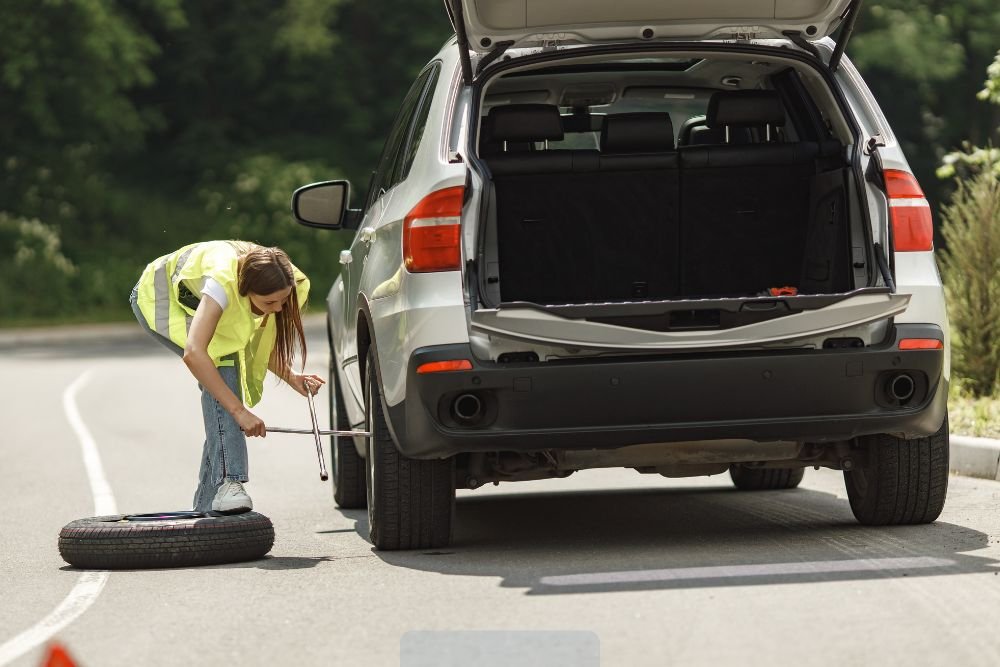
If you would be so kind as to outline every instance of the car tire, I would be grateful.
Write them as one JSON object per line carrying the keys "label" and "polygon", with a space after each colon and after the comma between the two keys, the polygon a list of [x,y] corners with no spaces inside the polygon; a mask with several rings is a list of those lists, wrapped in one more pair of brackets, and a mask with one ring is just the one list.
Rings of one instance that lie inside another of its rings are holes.
{"label": "car tire", "polygon": [[947,416],[942,426],[937,432],[928,437],[905,439],[883,434],[858,437],[853,443],[856,448],[866,450],[866,464],[844,473],[846,488],[852,511],[859,522],[866,525],[907,525],[929,523],[936,520],[943,509],[947,493],[949,469],[949,426]]}
{"label": "car tire", "polygon": [[[358,453],[352,437],[340,437],[330,436],[333,496],[336,506],[345,509],[357,509],[366,507],[366,484],[365,461]],[[347,416],[341,388],[335,366],[334,356],[331,350],[331,360],[329,372],[329,401],[331,430],[352,430]]]}
{"label": "car tire", "polygon": [[232,515],[195,512],[173,512],[133,515],[115,515],[85,518],[71,522],[62,528],[58,540],[59,553],[68,564],[81,569],[130,569],[196,566],[257,560],[265,556],[274,544],[273,525],[267,516],[251,511]]}
{"label": "car tire", "polygon": [[372,543],[378,550],[392,550],[438,548],[450,544],[455,494],[453,459],[435,460],[423,460],[411,459],[400,454],[391,438],[383,409],[373,352],[369,351],[365,374],[366,423],[371,433],[366,461],[369,534]]}
{"label": "car tire", "polygon": [[791,489],[797,487],[802,481],[804,474],[804,468],[752,468],[737,464],[732,464],[729,469],[731,479],[738,490],[749,491]]}

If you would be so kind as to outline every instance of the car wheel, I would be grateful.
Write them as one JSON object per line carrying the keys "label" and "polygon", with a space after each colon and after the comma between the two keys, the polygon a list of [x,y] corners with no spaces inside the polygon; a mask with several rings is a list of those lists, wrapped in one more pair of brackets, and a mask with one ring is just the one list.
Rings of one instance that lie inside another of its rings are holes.
{"label": "car wheel", "polygon": [[854,446],[866,452],[866,464],[844,473],[847,493],[853,513],[859,522],[866,525],[900,525],[930,523],[937,519],[943,508],[947,492],[949,469],[949,426],[947,416],[941,428],[929,437],[905,439],[883,434],[855,438]]}
{"label": "car wheel", "polygon": [[[344,509],[354,509],[366,507],[366,498],[365,461],[359,456],[352,437],[340,437],[330,435],[331,461],[334,499],[337,506]],[[347,417],[334,359],[332,352],[329,373],[329,392],[330,422],[332,430],[350,430],[351,426]]]}
{"label": "car wheel", "polygon": [[264,515],[251,511],[227,516],[213,512],[171,512],[131,515],[116,515],[86,518],[73,521],[62,528],[58,541],[60,555],[72,566],[85,569],[127,569],[195,566],[256,560],[264,557],[274,544],[274,532],[272,522]]}
{"label": "car wheel", "polygon": [[366,463],[369,534],[372,543],[378,550],[389,550],[445,547],[450,543],[455,493],[453,459],[437,460],[420,460],[408,458],[400,454],[391,438],[383,411],[380,388],[376,372],[373,352],[369,351],[365,375],[366,424],[371,432]]}
{"label": "car wheel", "polygon": [[791,489],[797,487],[803,479],[804,473],[804,468],[753,468],[738,464],[732,464],[729,469],[731,478],[737,489],[747,491]]}

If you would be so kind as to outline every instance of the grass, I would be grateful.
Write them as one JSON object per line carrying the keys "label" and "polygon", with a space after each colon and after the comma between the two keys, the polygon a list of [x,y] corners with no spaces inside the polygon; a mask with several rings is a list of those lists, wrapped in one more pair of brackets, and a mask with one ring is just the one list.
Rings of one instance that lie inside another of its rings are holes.
{"label": "grass", "polygon": [[953,383],[949,398],[949,409],[950,429],[952,433],[979,437],[1000,438],[1000,396],[975,398],[965,393],[957,387],[957,383]]}
{"label": "grass", "polygon": [[62,326],[78,324],[99,324],[134,321],[134,315],[127,305],[123,308],[116,308],[96,309],[85,312],[65,315],[41,316],[36,317],[16,315],[8,316],[0,320],[0,330],[8,329],[31,328],[54,326]]}

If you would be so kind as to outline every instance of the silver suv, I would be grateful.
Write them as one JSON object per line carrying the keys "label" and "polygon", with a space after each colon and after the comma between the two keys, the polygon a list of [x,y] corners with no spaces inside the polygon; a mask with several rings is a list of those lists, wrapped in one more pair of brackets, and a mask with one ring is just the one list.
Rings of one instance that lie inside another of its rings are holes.
{"label": "silver suv", "polygon": [[402,104],[360,208],[350,208],[350,183],[338,181],[305,185],[292,196],[293,215],[306,226],[358,229],[328,298],[332,427],[372,430],[371,438],[333,438],[335,499],[341,508],[368,508],[371,540],[378,549],[439,548],[451,539],[455,490],[484,484],[567,476],[583,468],[622,467],[673,477],[728,473],[745,490],[795,488],[810,465],[843,470],[853,513],[865,525],[933,522],[942,510],[947,489],[949,345],[944,296],[934,257],[930,208],[875,100],[843,52],[861,4],[855,0],[809,0],[609,3],[602,0],[445,0],[456,33],[418,76]]}

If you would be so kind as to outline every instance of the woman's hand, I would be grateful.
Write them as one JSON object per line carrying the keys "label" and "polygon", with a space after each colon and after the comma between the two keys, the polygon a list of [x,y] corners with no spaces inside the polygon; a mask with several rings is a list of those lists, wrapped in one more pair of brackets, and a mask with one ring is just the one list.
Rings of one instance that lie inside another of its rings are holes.
{"label": "woman's hand", "polygon": [[266,427],[263,421],[248,410],[243,406],[237,412],[232,415],[241,429],[247,436],[254,437],[266,437]]}
{"label": "woman's hand", "polygon": [[292,371],[289,376],[288,383],[299,393],[304,396],[307,396],[307,391],[314,396],[325,383],[324,379],[317,375],[311,374],[300,374]]}

